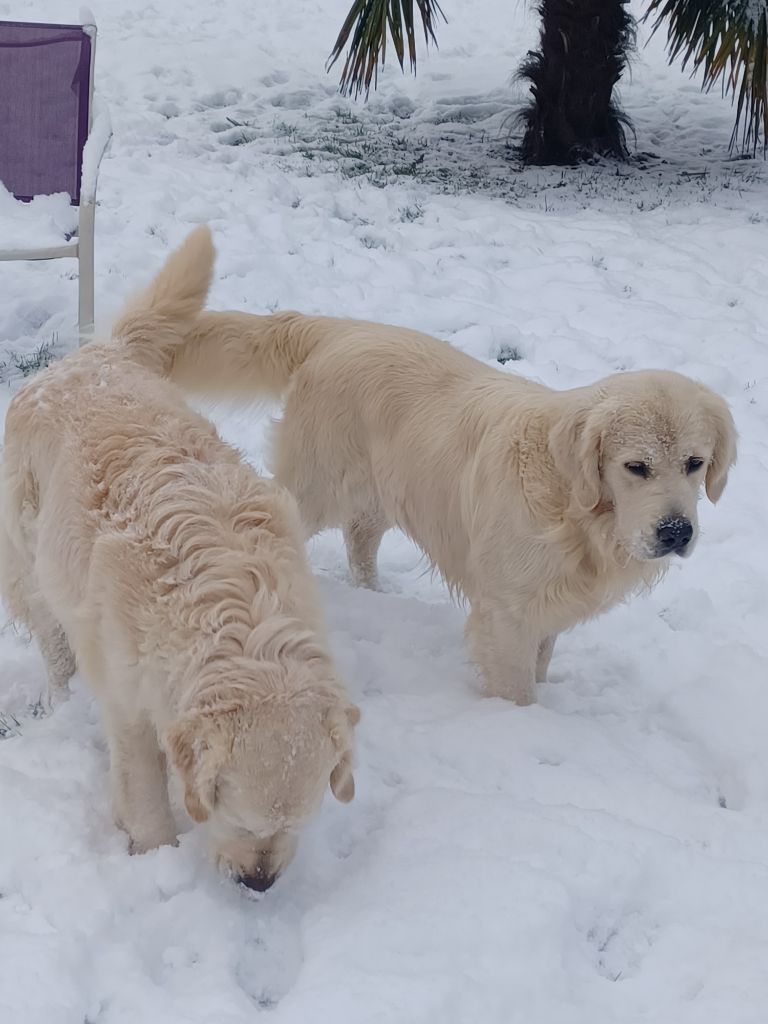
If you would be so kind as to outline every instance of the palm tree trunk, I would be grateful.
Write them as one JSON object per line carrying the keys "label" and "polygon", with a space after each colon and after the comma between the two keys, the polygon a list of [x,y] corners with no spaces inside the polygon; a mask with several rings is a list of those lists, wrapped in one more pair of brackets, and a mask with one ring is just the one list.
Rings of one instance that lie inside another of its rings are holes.
{"label": "palm tree trunk", "polygon": [[541,0],[539,10],[542,20],[539,51],[530,51],[517,76],[529,81],[534,102],[520,115],[525,127],[521,153],[524,162],[535,164],[571,164],[599,154],[625,158],[627,154],[624,129],[630,123],[612,99],[613,90],[626,65],[627,53],[634,43],[634,21],[626,9],[627,0]]}

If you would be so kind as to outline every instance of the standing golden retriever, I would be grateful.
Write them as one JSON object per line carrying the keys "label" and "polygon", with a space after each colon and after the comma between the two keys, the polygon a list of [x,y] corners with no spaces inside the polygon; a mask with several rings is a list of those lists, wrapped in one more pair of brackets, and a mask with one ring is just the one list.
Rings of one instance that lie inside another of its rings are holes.
{"label": "standing golden retriever", "polygon": [[308,534],[329,526],[343,529],[353,580],[376,588],[376,553],[384,531],[397,524],[423,549],[451,589],[469,599],[468,638],[489,693],[525,704],[534,700],[534,683],[545,679],[556,635],[658,579],[673,555],[689,556],[697,539],[696,505],[702,483],[713,503],[720,497],[735,457],[736,432],[726,402],[704,386],[671,371],[621,373],[587,387],[561,392],[492,368],[429,336],[399,327],[286,312],[267,316],[210,312],[202,313],[185,345],[174,348],[171,376],[188,387],[227,393],[285,395],[285,410],[275,436],[274,468],[278,480],[295,494]]}
{"label": "standing golden retriever", "polygon": [[218,435],[211,424],[188,408],[180,391],[160,374],[206,297],[214,254],[208,229],[199,229],[169,260],[150,288],[117,324],[112,342],[89,345],[36,376],[11,402],[6,425],[0,544],[2,589],[9,608],[36,636],[48,666],[52,703],[63,695],[76,662],[100,700],[109,741],[115,818],[138,853],[177,839],[167,791],[166,755],[184,785],[186,809],[196,822],[207,822],[218,861],[253,890],[267,889],[294,854],[297,830],[319,804],[327,783],[342,802],[353,798],[352,730],[359,713],[347,700],[329,655],[314,584],[305,560],[302,529],[293,498],[278,485],[258,477]]}

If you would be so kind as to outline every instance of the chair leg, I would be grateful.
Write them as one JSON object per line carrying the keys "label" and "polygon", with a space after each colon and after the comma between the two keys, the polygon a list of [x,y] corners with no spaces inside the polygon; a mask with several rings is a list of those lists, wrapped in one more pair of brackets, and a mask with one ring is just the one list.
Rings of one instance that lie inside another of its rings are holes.
{"label": "chair leg", "polygon": [[92,339],[94,326],[94,247],[95,203],[85,203],[80,206],[79,221],[78,261],[79,265],[79,308],[78,312],[79,344],[82,345]]}

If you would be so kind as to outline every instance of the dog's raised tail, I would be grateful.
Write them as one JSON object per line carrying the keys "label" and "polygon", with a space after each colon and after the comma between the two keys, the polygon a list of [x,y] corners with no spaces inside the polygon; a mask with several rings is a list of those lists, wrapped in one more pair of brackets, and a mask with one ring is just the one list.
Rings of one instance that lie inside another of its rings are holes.
{"label": "dog's raised tail", "polygon": [[211,283],[215,254],[211,233],[207,226],[200,226],[191,232],[179,248],[172,252],[149,286],[131,300],[123,313],[113,325],[112,335],[115,340],[129,348],[142,364],[166,376],[170,371],[176,349],[185,344],[192,324],[203,309]]}

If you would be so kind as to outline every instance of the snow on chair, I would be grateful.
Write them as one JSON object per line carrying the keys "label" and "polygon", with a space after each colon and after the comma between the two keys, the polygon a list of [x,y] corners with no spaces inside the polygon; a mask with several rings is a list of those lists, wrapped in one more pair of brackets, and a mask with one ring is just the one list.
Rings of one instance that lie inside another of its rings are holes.
{"label": "snow on chair", "polygon": [[[96,28],[92,14],[81,10],[80,25],[66,25],[0,21],[0,200],[8,199],[0,205],[0,261],[78,258],[79,267],[79,297],[78,320],[81,344],[92,334],[94,319],[94,225],[96,185],[99,166],[111,135],[108,111],[103,106],[94,108],[93,85]],[[40,196],[62,198],[72,225],[62,227],[62,217],[50,217],[51,207]],[[40,238],[35,233],[35,218],[26,215],[36,207],[49,214]],[[69,211],[77,207],[77,227]]]}

